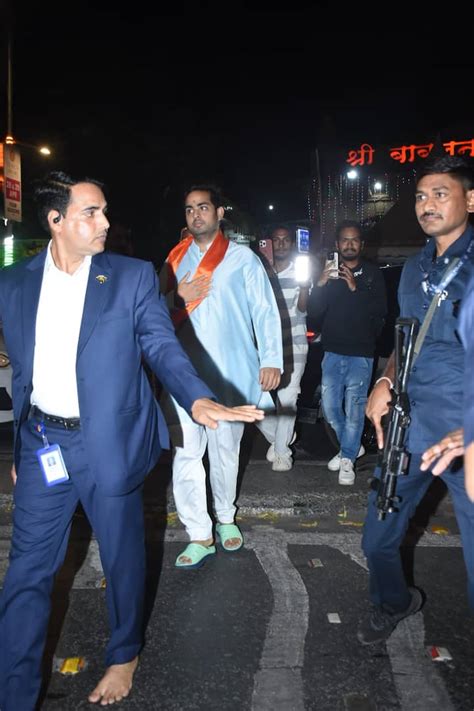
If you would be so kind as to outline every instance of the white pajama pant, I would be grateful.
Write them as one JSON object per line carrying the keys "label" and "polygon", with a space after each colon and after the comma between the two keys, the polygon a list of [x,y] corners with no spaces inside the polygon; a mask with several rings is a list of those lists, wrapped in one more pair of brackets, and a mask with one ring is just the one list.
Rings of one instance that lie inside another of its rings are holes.
{"label": "white pajama pant", "polygon": [[[202,460],[207,446],[209,463],[210,483],[217,520],[221,523],[233,523],[236,511],[235,501],[239,462],[240,444],[244,429],[244,424],[240,422],[228,422],[220,421],[216,430],[190,422],[179,424],[179,446],[175,446],[173,464],[173,493],[178,515],[191,540],[205,540],[212,537],[212,521],[207,508],[206,473]],[[173,436],[174,426],[170,426],[172,440],[177,441]]]}
{"label": "white pajama pant", "polygon": [[291,450],[289,444],[293,436],[297,410],[296,404],[300,390],[300,383],[306,364],[305,362],[296,362],[289,382],[285,387],[277,390],[276,414],[270,414],[265,416],[264,420],[257,423],[258,427],[269,443],[274,445],[275,453],[280,456],[287,456],[291,455]]}

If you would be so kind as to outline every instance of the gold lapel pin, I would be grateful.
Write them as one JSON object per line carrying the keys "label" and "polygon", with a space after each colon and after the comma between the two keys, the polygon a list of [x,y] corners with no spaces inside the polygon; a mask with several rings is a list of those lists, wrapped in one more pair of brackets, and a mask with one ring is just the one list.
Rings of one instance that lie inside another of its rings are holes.
{"label": "gold lapel pin", "polygon": [[108,277],[104,275],[98,275],[97,277],[96,275],[96,280],[101,284],[105,283],[107,281]]}

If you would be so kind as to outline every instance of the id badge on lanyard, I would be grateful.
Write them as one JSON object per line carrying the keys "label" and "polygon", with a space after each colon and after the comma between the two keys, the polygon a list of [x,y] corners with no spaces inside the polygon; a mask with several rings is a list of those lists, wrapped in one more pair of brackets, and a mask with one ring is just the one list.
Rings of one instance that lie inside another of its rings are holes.
{"label": "id badge on lanyard", "polygon": [[69,480],[69,475],[66,468],[60,446],[57,444],[50,445],[47,438],[43,421],[37,426],[37,430],[40,434],[42,438],[44,447],[37,450],[36,454],[47,486],[52,486]]}

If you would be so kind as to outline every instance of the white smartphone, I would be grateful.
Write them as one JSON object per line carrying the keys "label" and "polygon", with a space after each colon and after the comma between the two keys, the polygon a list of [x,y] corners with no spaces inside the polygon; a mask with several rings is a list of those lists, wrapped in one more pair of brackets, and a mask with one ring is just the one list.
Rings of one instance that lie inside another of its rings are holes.
{"label": "white smartphone", "polygon": [[329,268],[330,272],[329,274],[329,278],[335,279],[339,278],[339,257],[338,252],[332,252],[334,253],[329,253],[326,262],[326,268]]}

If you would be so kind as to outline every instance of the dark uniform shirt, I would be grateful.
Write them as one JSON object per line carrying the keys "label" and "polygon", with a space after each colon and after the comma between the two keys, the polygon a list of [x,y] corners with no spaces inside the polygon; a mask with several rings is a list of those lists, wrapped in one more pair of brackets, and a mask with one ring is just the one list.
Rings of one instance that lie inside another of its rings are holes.
{"label": "dark uniform shirt", "polygon": [[[408,391],[411,407],[411,423],[408,431],[407,446],[412,453],[420,453],[440,439],[448,432],[463,426],[463,398],[464,350],[458,333],[460,305],[474,267],[474,249],[471,249],[470,257],[447,287],[447,297],[441,301],[435,313],[408,382]],[[401,316],[418,318],[421,326],[433,297],[422,286],[427,280],[434,285],[438,284],[449,262],[455,257],[463,257],[474,237],[474,230],[469,226],[441,257],[436,257],[436,244],[431,238],[421,253],[407,260],[402,273],[398,292]]]}
{"label": "dark uniform shirt", "polygon": [[474,274],[470,282],[463,304],[461,315],[460,335],[465,349],[465,365],[463,385],[464,409],[464,429],[465,443],[466,447],[474,442]]}

